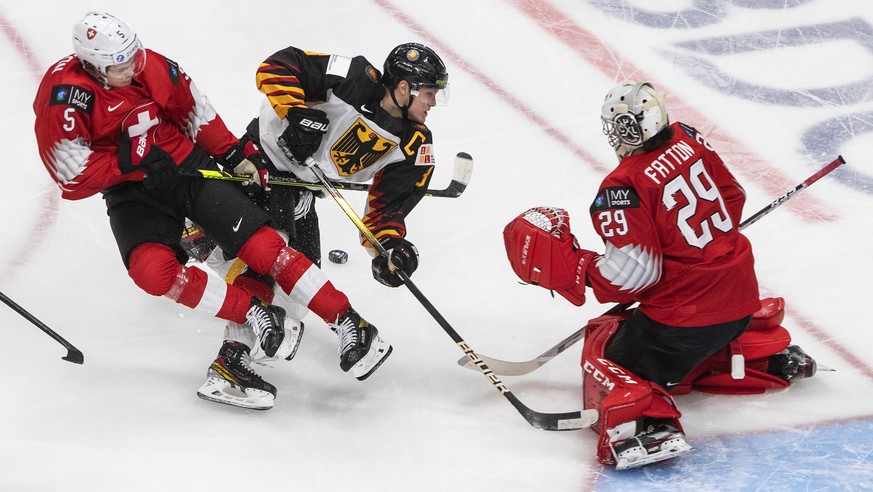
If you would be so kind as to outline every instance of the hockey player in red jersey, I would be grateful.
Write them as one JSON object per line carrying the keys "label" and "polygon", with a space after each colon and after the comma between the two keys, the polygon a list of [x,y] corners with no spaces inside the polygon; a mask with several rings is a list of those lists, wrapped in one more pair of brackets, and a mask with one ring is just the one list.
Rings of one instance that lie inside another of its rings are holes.
{"label": "hockey player in red jersey", "polygon": [[[35,130],[41,159],[66,200],[80,200],[101,192],[105,201],[112,230],[129,277],[143,290],[226,320],[248,324],[255,331],[261,349],[272,356],[284,340],[284,310],[269,303],[268,295],[257,297],[247,286],[218,282],[197,267],[185,267],[187,258],[179,243],[186,216],[201,226],[223,248],[240,257],[255,271],[273,276],[284,291],[335,327],[343,339],[353,340],[341,354],[341,367],[346,371],[365,355],[377,330],[356,313],[343,293],[337,290],[316,266],[268,226],[270,218],[231,183],[182,176],[178,169],[217,169],[217,163],[229,169],[245,170],[262,167],[260,151],[251,143],[241,143],[229,131],[208,100],[176,62],[144,47],[136,33],[124,22],[106,13],[90,12],[72,28],[74,53],[53,64],[44,75],[34,102]],[[276,388],[262,380],[249,366],[249,346],[226,344],[208,371],[212,389],[202,397],[259,409],[271,408]],[[222,397],[231,386],[241,390],[245,395]]]}
{"label": "hockey player in red jersey", "polygon": [[569,217],[563,209],[544,207],[532,208],[512,221],[505,230],[507,252],[514,270],[522,280],[554,290],[577,306],[584,304],[586,287],[590,287],[599,302],[640,303],[635,310],[592,320],[587,327],[582,362],[586,407],[600,410],[598,460],[625,469],[679,456],[691,450],[679,421],[680,414],[671,395],[695,388],[722,393],[750,393],[787,386],[790,380],[813,375],[816,363],[796,346],[788,346],[790,338],[781,326],[782,299],[768,299],[762,310],[750,241],[738,229],[745,200],[744,190],[700,133],[682,122],[670,123],[661,95],[650,84],[626,82],[610,90],[601,109],[604,131],[620,162],[603,180],[590,208],[591,220],[606,249],[603,254],[580,248],[570,230]]}
{"label": "hockey player in red jersey", "polygon": [[[447,103],[448,75],[445,64],[432,49],[417,43],[404,43],[394,48],[384,60],[382,74],[363,56],[350,57],[305,51],[294,47],[287,47],[267,57],[260,65],[256,74],[257,88],[266,95],[259,116],[251,122],[243,141],[253,141],[264,150],[268,174],[291,176],[314,183],[319,183],[308,165],[318,166],[330,180],[341,182],[372,182],[363,221],[391,254],[391,261],[374,253],[366,240],[361,240],[374,256],[370,267],[374,278],[388,287],[399,287],[403,281],[395,272],[398,267],[411,276],[419,264],[418,250],[406,237],[405,218],[423,197],[433,171],[432,135],[425,122],[432,107]],[[321,258],[319,222],[315,207],[315,192],[306,188],[275,186],[267,194],[249,186],[253,200],[269,213],[276,228],[288,237],[289,243],[320,266]],[[226,259],[231,256],[217,248],[207,262],[228,281],[237,275],[272,285],[272,279],[246,268],[240,260]],[[371,352],[352,370],[358,379],[366,379],[390,354],[393,347],[376,336]],[[288,323],[301,333],[305,307],[277,291],[275,301],[288,311]],[[228,322],[224,339],[246,339],[247,327]]]}

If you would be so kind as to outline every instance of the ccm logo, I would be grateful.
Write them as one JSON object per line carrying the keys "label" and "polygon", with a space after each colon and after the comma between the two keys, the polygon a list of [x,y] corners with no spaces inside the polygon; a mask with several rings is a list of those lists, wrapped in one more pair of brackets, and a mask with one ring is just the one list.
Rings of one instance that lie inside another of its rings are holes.
{"label": "ccm logo", "polygon": [[322,132],[326,132],[330,123],[322,123],[313,121],[309,119],[302,119],[299,124],[304,127],[309,128],[315,131]]}

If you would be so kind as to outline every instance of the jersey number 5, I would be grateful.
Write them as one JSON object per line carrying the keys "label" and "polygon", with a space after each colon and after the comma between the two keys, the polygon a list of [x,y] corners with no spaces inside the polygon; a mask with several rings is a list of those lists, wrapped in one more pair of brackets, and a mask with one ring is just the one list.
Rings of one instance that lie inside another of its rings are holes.
{"label": "jersey number 5", "polygon": [[[663,190],[662,202],[669,211],[679,204],[675,198],[675,193],[681,193],[688,203],[677,212],[677,225],[686,241],[690,246],[702,249],[713,239],[710,223],[717,229],[723,232],[729,232],[733,227],[732,221],[727,212],[724,201],[717,187],[705,169],[702,160],[698,160],[691,166],[688,180],[683,176],[678,176],[666,184]],[[696,227],[689,222],[693,219],[697,211],[700,200],[711,202],[717,202],[721,213],[717,211],[702,219]],[[696,230],[702,231],[699,235]]]}

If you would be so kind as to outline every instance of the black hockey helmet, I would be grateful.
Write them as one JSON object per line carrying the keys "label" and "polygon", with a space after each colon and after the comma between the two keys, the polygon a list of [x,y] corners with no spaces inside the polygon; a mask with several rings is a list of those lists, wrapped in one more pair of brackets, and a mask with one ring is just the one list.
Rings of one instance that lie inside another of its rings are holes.
{"label": "black hockey helmet", "polygon": [[431,49],[419,43],[404,43],[394,48],[386,59],[383,67],[382,84],[390,88],[394,87],[402,80],[406,80],[410,84],[412,91],[420,88],[431,87],[441,91],[446,88],[448,83],[448,74],[445,65],[439,56]]}

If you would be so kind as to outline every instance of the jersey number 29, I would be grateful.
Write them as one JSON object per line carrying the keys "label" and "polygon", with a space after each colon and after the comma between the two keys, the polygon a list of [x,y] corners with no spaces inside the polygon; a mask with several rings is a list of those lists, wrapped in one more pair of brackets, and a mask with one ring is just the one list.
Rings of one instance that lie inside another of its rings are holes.
{"label": "jersey number 29", "polygon": [[[717,187],[708,174],[702,160],[698,160],[691,166],[688,180],[683,176],[678,176],[666,184],[663,190],[662,201],[668,211],[673,209],[678,203],[675,197],[675,193],[681,193],[686,198],[687,204],[679,209],[677,216],[677,225],[686,241],[690,246],[702,249],[713,239],[710,223],[717,229],[723,232],[729,232],[733,226],[732,220],[727,212],[724,201]],[[718,203],[721,213],[716,212],[702,219],[696,227],[689,222],[694,218],[700,200]],[[699,235],[696,230],[702,231]]]}

